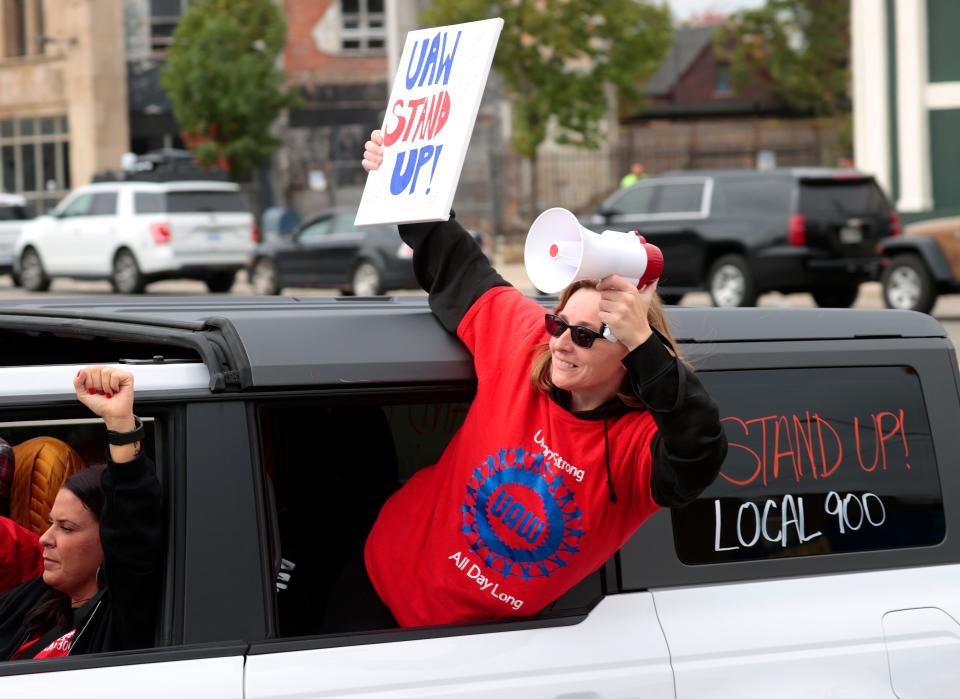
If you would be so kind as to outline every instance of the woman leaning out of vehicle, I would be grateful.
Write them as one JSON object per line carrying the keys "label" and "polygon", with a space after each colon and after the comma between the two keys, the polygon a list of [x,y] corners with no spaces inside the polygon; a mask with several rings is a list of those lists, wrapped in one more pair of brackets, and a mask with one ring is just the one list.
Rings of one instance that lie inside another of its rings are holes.
{"label": "woman leaning out of vehicle", "polygon": [[88,467],[70,476],[58,493],[50,513],[50,526],[39,539],[43,549],[43,573],[0,596],[0,660],[36,659],[141,648],[152,645],[158,600],[162,533],[161,492],[152,461],[141,452],[142,425],[133,412],[134,384],[132,374],[112,367],[96,366],[80,370],[73,381],[77,398],[105,422],[109,446],[106,467]]}
{"label": "woman leaning out of vehicle", "polygon": [[[478,390],[464,422],[435,465],[419,470],[385,503],[366,542],[363,566],[340,580],[328,611],[328,628],[431,625],[535,615],[605,563],[656,508],[689,503],[715,478],[727,450],[715,402],[675,351],[654,282],[641,289],[618,275],[570,284],[551,314],[502,279],[464,228],[452,220],[399,226],[402,238],[414,251],[414,269],[436,317],[473,355]],[[382,135],[376,131],[366,145],[363,167],[377,170],[383,161]],[[606,325],[617,338],[603,334]]]}

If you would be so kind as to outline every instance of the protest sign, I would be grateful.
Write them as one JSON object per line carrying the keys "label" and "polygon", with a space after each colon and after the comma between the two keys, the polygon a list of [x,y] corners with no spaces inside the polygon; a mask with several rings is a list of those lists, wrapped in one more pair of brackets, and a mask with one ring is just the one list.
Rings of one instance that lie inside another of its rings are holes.
{"label": "protest sign", "polygon": [[379,169],[369,173],[356,219],[356,225],[444,220],[448,218],[503,21],[498,18],[488,20],[413,31],[408,34],[395,78],[382,129],[384,140],[384,161]]}

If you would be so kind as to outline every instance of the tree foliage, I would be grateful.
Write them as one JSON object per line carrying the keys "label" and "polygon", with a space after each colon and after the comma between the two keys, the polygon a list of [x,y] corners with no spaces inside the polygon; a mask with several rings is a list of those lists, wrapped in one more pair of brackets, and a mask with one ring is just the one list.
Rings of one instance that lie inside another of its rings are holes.
{"label": "tree foliage", "polygon": [[727,24],[716,35],[716,48],[719,54],[730,58],[733,81],[738,87],[759,76],[769,81],[780,97],[796,110],[820,116],[840,116],[850,112],[849,84],[850,80],[850,0],[767,0],[763,7],[739,11],[731,16]]}
{"label": "tree foliage", "polygon": [[277,66],[277,57],[284,44],[286,30],[284,18],[273,0],[194,0],[178,23],[160,83],[171,99],[175,116],[182,128],[184,139],[202,166],[219,166],[236,179],[245,179],[257,165],[274,151],[279,143],[270,133],[270,126],[283,110],[295,103],[295,97],[285,90],[283,74]]}
{"label": "tree foliage", "polygon": [[518,153],[532,159],[549,132],[560,142],[595,148],[603,139],[602,124],[609,107],[605,90],[608,85],[615,85],[625,97],[636,96],[638,85],[657,69],[668,49],[672,38],[669,12],[665,7],[645,0],[435,0],[422,18],[425,24],[435,26],[501,17],[504,22],[493,65],[503,81],[512,106],[512,145]]}

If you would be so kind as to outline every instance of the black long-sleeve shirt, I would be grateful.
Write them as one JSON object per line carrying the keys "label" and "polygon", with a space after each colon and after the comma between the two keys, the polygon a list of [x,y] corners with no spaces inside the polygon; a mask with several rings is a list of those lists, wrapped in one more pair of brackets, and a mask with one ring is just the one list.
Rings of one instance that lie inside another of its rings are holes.
{"label": "black long-sleeve shirt", "polygon": [[[75,614],[71,626],[77,629],[70,655],[142,648],[153,644],[159,602],[162,535],[162,505],[161,490],[152,461],[142,454],[133,461],[119,464],[109,461],[102,476],[105,504],[100,521],[100,538],[104,556],[103,569],[107,585],[94,599]],[[8,660],[29,639],[23,622],[32,610],[56,594],[40,576],[24,583],[0,598],[0,660]]]}

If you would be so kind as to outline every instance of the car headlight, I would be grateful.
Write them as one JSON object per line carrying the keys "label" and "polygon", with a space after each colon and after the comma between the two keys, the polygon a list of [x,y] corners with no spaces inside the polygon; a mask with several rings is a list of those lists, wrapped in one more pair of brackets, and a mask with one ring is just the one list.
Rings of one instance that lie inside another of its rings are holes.
{"label": "car headlight", "polygon": [[405,243],[403,243],[398,249],[396,253],[397,258],[403,260],[412,259],[413,255],[413,250],[410,246]]}

